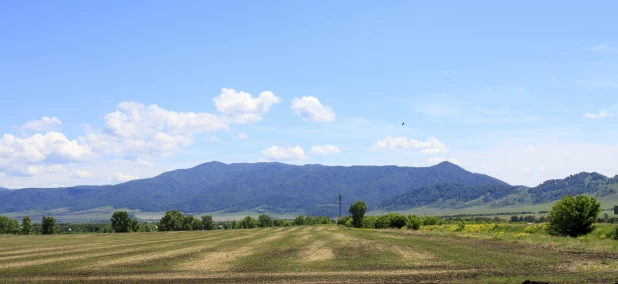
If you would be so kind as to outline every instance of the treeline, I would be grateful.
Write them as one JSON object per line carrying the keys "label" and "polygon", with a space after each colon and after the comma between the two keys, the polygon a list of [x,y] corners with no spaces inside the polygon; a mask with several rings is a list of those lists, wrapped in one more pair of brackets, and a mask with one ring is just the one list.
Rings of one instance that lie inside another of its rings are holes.
{"label": "treeline", "polygon": [[[166,212],[162,218],[155,223],[153,231],[187,231],[225,229],[248,229],[262,227],[280,227],[309,225],[328,224],[335,224],[334,220],[325,216],[297,216],[294,220],[274,219],[270,216],[266,214],[259,215],[257,219],[250,216],[247,216],[241,220],[225,221],[215,222],[210,214],[199,217],[191,215],[184,215],[180,212],[176,210],[171,210]],[[136,227],[140,229],[140,225],[136,219],[131,219],[125,211],[116,211],[111,218],[111,227],[114,232],[134,232]]]}

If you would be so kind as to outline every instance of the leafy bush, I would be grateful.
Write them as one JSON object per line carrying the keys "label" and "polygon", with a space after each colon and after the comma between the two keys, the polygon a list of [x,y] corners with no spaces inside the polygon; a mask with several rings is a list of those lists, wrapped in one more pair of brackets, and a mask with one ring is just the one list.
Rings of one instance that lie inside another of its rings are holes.
{"label": "leafy bush", "polygon": [[345,226],[347,221],[353,218],[350,216],[344,216],[342,217],[337,219],[337,225],[341,225]]}
{"label": "leafy bush", "polygon": [[466,224],[465,220],[463,220],[459,222],[457,227],[457,231],[463,231],[465,229],[466,225]]}
{"label": "leafy bush", "polygon": [[406,226],[408,229],[417,230],[420,228],[421,224],[421,220],[418,216],[414,215],[410,215],[409,217],[408,215],[408,220],[406,224]]}
{"label": "leafy bush", "polygon": [[549,223],[548,230],[550,234],[557,235],[567,235],[573,237],[587,234],[592,231],[592,225],[597,221],[598,215],[600,212],[600,203],[594,198],[582,195],[574,196],[568,195],[563,198],[553,205],[552,209],[548,217]]}
{"label": "leafy bush", "polygon": [[441,219],[437,217],[433,216],[428,216],[430,217],[424,217],[421,222],[422,225],[425,226],[436,225],[440,225],[444,224],[444,221]]}

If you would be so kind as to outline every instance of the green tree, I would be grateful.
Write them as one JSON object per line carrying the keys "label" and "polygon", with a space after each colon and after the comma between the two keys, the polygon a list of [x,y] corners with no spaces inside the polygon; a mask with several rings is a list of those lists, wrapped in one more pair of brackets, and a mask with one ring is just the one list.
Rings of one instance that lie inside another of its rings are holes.
{"label": "green tree", "polygon": [[235,220],[233,220],[232,223],[232,229],[240,229],[240,223]]}
{"label": "green tree", "polygon": [[261,214],[258,218],[258,223],[259,227],[269,227],[273,226],[273,221],[271,217],[269,215],[265,214]]}
{"label": "green tree", "polygon": [[244,228],[248,229],[251,228],[256,228],[257,226],[257,220],[253,218],[250,216],[246,216],[241,222],[241,227]]}
{"label": "green tree", "polygon": [[296,226],[301,226],[306,224],[304,216],[297,216],[294,221],[293,224]]}
{"label": "green tree", "polygon": [[352,214],[353,223],[354,227],[358,228],[362,228],[362,223],[367,207],[365,203],[361,201],[358,201],[351,205],[349,209],[349,213]]}
{"label": "green tree", "polygon": [[176,210],[170,210],[165,213],[165,214],[157,223],[158,230],[161,231],[181,231],[183,228],[183,221],[184,219],[182,213]]}
{"label": "green tree", "polygon": [[202,226],[200,219],[197,218],[192,215],[186,215],[188,216],[184,216],[183,219],[182,230],[188,231],[200,229]]}
{"label": "green tree", "polygon": [[110,219],[112,228],[116,233],[130,232],[133,231],[133,222],[126,211],[115,211]]}
{"label": "green tree", "polygon": [[8,217],[4,216],[0,216],[0,234],[14,234],[19,232],[18,226],[19,228],[19,226],[17,221]]}
{"label": "green tree", "polygon": [[21,234],[25,235],[29,235],[33,233],[33,225],[30,217],[29,216],[25,216],[22,218],[21,233]]}
{"label": "green tree", "polygon": [[567,195],[553,205],[552,209],[548,216],[549,225],[548,226],[548,233],[555,235],[566,235],[574,237],[587,234],[591,232],[593,223],[597,221],[600,210],[600,203],[594,198],[583,195],[579,195],[575,197]]}
{"label": "green tree", "polygon": [[42,219],[42,234],[56,234],[57,229],[56,220],[51,216],[44,216]]}
{"label": "green tree", "polygon": [[212,216],[210,215],[206,215],[201,217],[202,221],[202,225],[204,230],[214,230],[215,228],[215,227]]}

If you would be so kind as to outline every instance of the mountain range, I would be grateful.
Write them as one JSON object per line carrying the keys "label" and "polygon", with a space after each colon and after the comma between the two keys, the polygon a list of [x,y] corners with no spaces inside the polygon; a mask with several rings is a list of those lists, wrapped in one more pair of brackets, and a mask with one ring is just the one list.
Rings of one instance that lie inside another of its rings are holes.
{"label": "mountain range", "polygon": [[581,173],[562,180],[551,180],[533,188],[513,186],[487,175],[469,172],[447,161],[431,167],[357,166],[290,165],[279,163],[249,163],[227,164],[216,162],[208,162],[189,169],[174,170],[151,178],[130,181],[122,184],[98,186],[79,186],[60,188],[30,188],[15,190],[0,190],[0,213],[32,210],[40,212],[62,208],[71,212],[94,209],[107,206],[152,212],[159,212],[173,209],[193,213],[216,212],[222,213],[245,212],[296,213],[318,215],[339,216],[339,195],[341,191],[344,214],[349,205],[357,200],[363,200],[370,210],[399,211],[417,207],[458,208],[482,205],[490,207],[499,207],[522,203],[541,203],[556,200],[567,194],[592,193],[603,196],[616,194],[618,177],[611,178],[595,173]]}

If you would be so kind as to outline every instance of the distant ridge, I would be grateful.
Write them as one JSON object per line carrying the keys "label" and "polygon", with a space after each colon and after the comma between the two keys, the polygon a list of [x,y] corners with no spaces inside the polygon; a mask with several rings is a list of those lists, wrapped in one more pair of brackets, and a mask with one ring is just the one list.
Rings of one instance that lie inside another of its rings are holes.
{"label": "distant ridge", "polygon": [[32,188],[3,192],[0,201],[0,212],[14,212],[26,210],[49,210],[59,208],[66,208],[70,211],[77,211],[108,206],[146,211],[161,211],[176,209],[185,212],[234,212],[249,211],[282,213],[289,212],[302,212],[306,214],[338,216],[338,192],[342,192],[345,207],[357,200],[364,200],[371,209],[383,201],[416,188],[438,184],[455,183],[470,187],[485,185],[510,186],[504,182],[489,176],[469,172],[460,167],[449,162],[443,162],[431,167],[365,166],[326,166],[317,164],[300,166],[273,162],[269,163],[248,163],[226,164],[214,161],[202,164],[192,168],[171,171],[152,178],[136,180],[116,185],[100,186],[78,186],[66,188]]}

